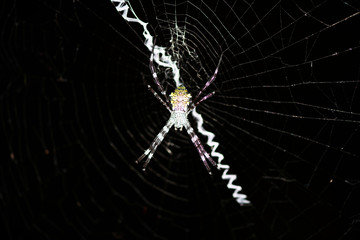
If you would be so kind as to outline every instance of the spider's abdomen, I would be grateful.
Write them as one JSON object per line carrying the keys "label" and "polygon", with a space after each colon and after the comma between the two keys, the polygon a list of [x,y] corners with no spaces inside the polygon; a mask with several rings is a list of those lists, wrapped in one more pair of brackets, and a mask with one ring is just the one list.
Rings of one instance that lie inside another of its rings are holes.
{"label": "spider's abdomen", "polygon": [[180,111],[187,112],[188,105],[190,104],[191,94],[189,94],[187,90],[184,86],[180,86],[176,88],[175,91],[170,94],[170,99],[172,106],[172,111]]}

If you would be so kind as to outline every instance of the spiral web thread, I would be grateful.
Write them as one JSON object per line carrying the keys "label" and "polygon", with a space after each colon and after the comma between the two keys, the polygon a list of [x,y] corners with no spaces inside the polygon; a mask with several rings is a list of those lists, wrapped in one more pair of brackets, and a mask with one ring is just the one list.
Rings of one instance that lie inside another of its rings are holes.
{"label": "spiral web thread", "polygon": [[[150,52],[153,51],[154,53],[154,59],[157,64],[164,67],[168,67],[172,69],[173,78],[177,87],[181,85],[179,78],[180,74],[179,68],[177,66],[177,62],[171,60],[171,56],[167,55],[165,48],[160,46],[154,45],[153,39],[155,38],[150,34],[147,28],[147,24],[139,19],[130,4],[129,0],[110,0],[114,5],[116,9],[122,16],[126,21],[139,23],[144,28],[143,35],[145,38],[144,44]],[[227,188],[234,190],[232,195],[240,205],[249,205],[250,201],[246,200],[247,196],[245,194],[241,194],[242,187],[233,183],[237,178],[237,174],[228,174],[230,167],[229,165],[222,164],[224,157],[221,153],[215,151],[220,144],[217,142],[213,141],[215,134],[204,129],[203,124],[203,120],[202,115],[196,112],[196,108],[192,112],[192,116],[196,119],[198,132],[207,137],[207,145],[211,147],[211,156],[217,158],[218,168],[223,170],[222,179],[224,180],[228,180]],[[133,15],[133,17],[128,17],[129,9]]]}

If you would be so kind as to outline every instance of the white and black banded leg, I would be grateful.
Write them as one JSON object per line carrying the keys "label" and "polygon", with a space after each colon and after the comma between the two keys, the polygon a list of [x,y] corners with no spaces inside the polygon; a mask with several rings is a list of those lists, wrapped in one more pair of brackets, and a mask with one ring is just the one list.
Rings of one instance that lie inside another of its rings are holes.
{"label": "white and black banded leg", "polygon": [[156,93],[154,89],[149,85],[147,85],[149,91],[152,92],[155,97],[167,108],[167,110],[171,112],[171,109],[168,103],[163,100],[158,94],[159,93]]}
{"label": "white and black banded leg", "polygon": [[193,102],[196,103],[198,98],[199,98],[201,94],[205,91],[207,87],[209,87],[211,83],[215,80],[218,72],[218,70],[220,66],[221,60],[222,62],[222,57],[223,55],[221,54],[218,64],[214,72],[214,73],[210,79],[209,79],[201,90],[194,99]]}
{"label": "white and black banded leg", "polygon": [[195,108],[202,102],[209,98],[215,94],[215,91],[214,91],[210,93],[205,96],[197,102],[192,104],[188,110],[188,112],[190,112]]}
{"label": "white and black banded leg", "polygon": [[212,174],[211,171],[211,170],[207,162],[207,160],[214,166],[218,165],[216,163],[206,151],[203,146],[200,140],[194,131],[195,130],[191,127],[189,122],[188,121],[186,125],[185,123],[185,127],[187,131],[187,132],[191,138],[191,139],[197,150],[205,167],[210,175]]}
{"label": "white and black banded leg", "polygon": [[134,162],[139,163],[147,156],[147,158],[143,164],[143,171],[145,171],[148,164],[153,156],[153,155],[157,148],[161,143],[166,135],[169,131],[173,124],[170,120],[167,123],[158,134],[153,141],[150,146],[150,147]]}

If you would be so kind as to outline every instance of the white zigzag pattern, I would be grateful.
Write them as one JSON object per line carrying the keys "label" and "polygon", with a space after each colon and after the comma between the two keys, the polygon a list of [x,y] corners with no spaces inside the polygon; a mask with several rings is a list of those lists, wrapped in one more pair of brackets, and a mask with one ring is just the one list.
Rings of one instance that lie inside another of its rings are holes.
{"label": "white zigzag pattern", "polygon": [[224,170],[222,175],[222,179],[225,180],[229,180],[227,186],[229,189],[233,189],[234,191],[232,196],[233,196],[240,205],[246,205],[251,203],[245,198],[248,197],[244,194],[241,194],[242,187],[237,185],[234,185],[233,182],[237,179],[237,175],[233,174],[228,174],[230,167],[229,165],[222,164],[224,157],[221,153],[215,151],[219,147],[219,143],[212,140],[216,137],[213,133],[208,131],[203,128],[203,119],[201,115],[202,114],[197,113],[195,108],[192,112],[192,116],[196,119],[197,123],[197,128],[199,132],[203,135],[207,137],[207,144],[212,148],[211,155],[212,157],[216,157],[218,160],[218,168]]}

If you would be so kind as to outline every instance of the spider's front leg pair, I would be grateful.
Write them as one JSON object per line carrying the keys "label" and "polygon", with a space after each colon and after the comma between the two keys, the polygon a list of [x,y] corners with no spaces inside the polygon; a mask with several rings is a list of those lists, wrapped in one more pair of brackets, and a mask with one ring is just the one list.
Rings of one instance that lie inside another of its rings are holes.
{"label": "spider's front leg pair", "polygon": [[176,130],[185,127],[185,128],[198,152],[203,163],[210,175],[211,174],[211,170],[207,162],[208,160],[215,167],[216,163],[206,151],[187,118],[188,114],[192,111],[202,102],[212,96],[215,92],[210,93],[198,100],[201,95],[206,89],[216,78],[222,57],[221,55],[219,62],[215,71],[211,78],[207,82],[194,99],[195,100],[191,101],[191,95],[184,86],[178,86],[170,95],[170,100],[158,79],[153,62],[154,56],[154,52],[152,52],[150,59],[150,64],[149,66],[155,83],[159,91],[165,100],[148,84],[148,88],[159,101],[168,109],[171,114],[170,118],[166,124],[153,141],[150,146],[136,161],[136,163],[140,163],[147,155],[147,158],[143,164],[143,169],[144,171],[154,154],[157,148],[161,143],[173,125]]}

